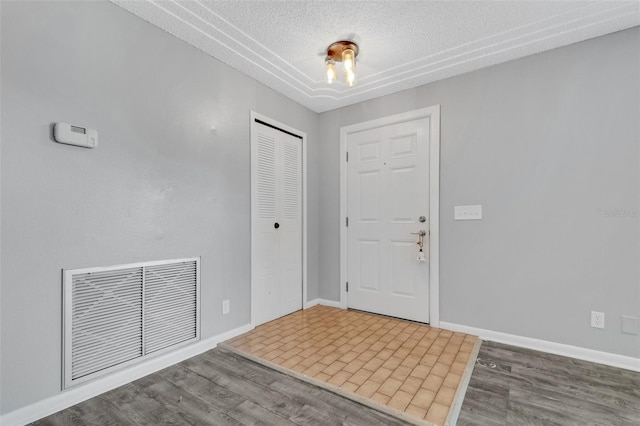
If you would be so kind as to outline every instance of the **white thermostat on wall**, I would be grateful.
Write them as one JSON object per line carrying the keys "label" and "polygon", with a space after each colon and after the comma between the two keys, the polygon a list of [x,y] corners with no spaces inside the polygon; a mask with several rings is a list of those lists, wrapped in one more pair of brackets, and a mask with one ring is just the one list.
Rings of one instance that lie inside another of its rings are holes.
{"label": "white thermostat on wall", "polygon": [[54,128],[53,135],[56,142],[88,148],[93,148],[98,146],[98,137],[97,130],[60,122],[54,124]]}

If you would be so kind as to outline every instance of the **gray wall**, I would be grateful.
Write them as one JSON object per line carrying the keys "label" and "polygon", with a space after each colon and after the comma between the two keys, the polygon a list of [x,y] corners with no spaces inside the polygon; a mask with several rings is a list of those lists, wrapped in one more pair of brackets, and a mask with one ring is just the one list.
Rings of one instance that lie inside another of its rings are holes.
{"label": "gray wall", "polygon": [[[207,338],[250,322],[250,109],[307,132],[309,151],[309,300],[317,297],[318,186],[317,114],[310,111],[110,3],[56,2],[2,2],[1,158],[2,230],[1,286],[1,414],[61,392],[61,269],[108,265],[202,255],[202,338]],[[49,140],[50,124],[61,120],[99,129],[100,146],[93,150],[61,145]],[[221,300],[231,299],[231,314],[221,316]]]}
{"label": "gray wall", "polygon": [[[436,104],[441,104],[441,243],[441,321],[471,326],[640,358],[639,336],[621,334],[621,314],[640,316],[639,246],[640,142],[640,33],[639,27],[325,113],[319,117],[323,135],[320,156],[320,298],[339,300],[339,127]],[[483,221],[453,221],[454,205],[483,204]],[[590,310],[606,312],[606,330],[589,328]],[[628,209],[624,217],[607,217],[608,210]]]}

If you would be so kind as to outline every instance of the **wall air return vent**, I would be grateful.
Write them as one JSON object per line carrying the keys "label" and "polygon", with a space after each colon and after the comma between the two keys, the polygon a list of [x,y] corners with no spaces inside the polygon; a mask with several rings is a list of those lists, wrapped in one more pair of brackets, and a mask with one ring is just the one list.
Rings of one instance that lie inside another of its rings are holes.
{"label": "wall air return vent", "polygon": [[118,266],[63,270],[63,374],[64,380],[63,387],[67,388],[175,348],[200,339],[200,258],[183,259],[138,263]]}

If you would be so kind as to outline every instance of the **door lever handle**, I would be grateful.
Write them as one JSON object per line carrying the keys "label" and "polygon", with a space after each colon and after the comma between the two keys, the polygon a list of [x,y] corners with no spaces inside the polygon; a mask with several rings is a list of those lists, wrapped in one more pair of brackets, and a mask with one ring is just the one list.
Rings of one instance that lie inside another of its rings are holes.
{"label": "door lever handle", "polygon": [[418,232],[413,232],[410,234],[415,235],[419,235],[420,237],[424,237],[426,235],[426,231],[425,230],[421,230]]}

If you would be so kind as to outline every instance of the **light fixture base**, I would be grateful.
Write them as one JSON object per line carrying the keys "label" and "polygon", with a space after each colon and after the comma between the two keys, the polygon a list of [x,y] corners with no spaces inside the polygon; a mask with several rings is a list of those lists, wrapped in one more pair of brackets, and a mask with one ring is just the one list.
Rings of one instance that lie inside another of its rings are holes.
{"label": "light fixture base", "polygon": [[337,62],[342,62],[342,54],[344,50],[351,49],[354,53],[354,57],[358,56],[359,49],[358,45],[354,42],[350,41],[338,41],[331,44],[327,49],[327,58],[330,58]]}

